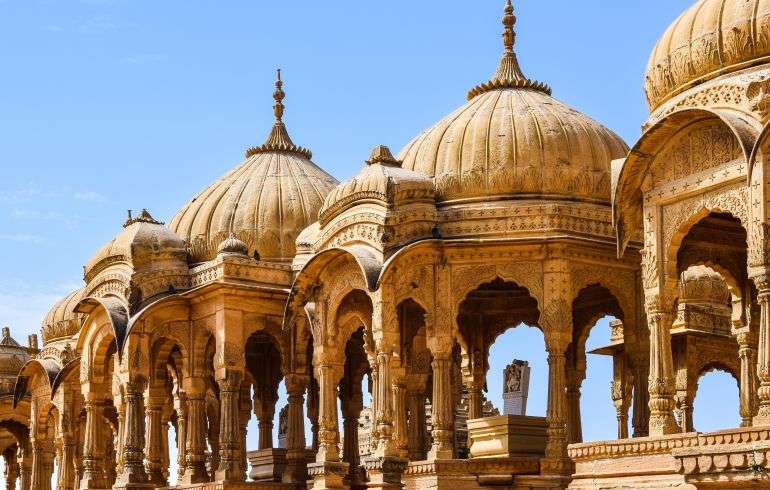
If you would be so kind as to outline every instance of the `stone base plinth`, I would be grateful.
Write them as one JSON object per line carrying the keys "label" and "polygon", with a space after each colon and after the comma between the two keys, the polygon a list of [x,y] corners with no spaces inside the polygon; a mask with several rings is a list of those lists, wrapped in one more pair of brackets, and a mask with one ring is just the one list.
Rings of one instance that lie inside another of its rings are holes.
{"label": "stone base plinth", "polygon": [[[349,464],[344,462],[316,462],[308,464],[308,471],[309,483],[308,487],[314,490],[337,489],[343,489],[348,488],[345,482],[345,478],[348,474]],[[310,482],[312,480],[312,487]]]}
{"label": "stone base plinth", "polygon": [[[492,486],[525,489],[531,487],[519,487],[517,483],[520,477],[535,478],[539,473],[539,458],[536,456],[525,457],[491,458],[460,460],[445,460],[410,462],[404,471],[402,478],[405,490],[422,490],[426,488],[441,490],[459,490],[488,488]],[[557,486],[533,487],[530,488],[564,488]]]}
{"label": "stone base plinth", "polygon": [[247,455],[251,468],[249,475],[250,479],[257,482],[281,482],[287,463],[286,454],[288,450],[281,448],[270,448],[254,451],[249,451]]}
{"label": "stone base plinth", "polygon": [[544,456],[547,439],[547,423],[544,417],[504,415],[500,416],[467,420],[470,443],[470,452],[471,458],[499,458],[519,456]]}
{"label": "stone base plinth", "polygon": [[170,487],[166,487],[162,490],[250,490],[292,490],[294,486],[281,483],[267,482],[238,482],[234,483],[220,482],[206,482],[208,483],[186,484],[182,484]]}

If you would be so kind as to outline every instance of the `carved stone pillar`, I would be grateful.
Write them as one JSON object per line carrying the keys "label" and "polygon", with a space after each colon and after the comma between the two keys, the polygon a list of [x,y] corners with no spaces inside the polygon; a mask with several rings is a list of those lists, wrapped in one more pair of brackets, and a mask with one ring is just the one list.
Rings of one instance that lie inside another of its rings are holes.
{"label": "carved stone pillar", "polygon": [[757,298],[760,307],[759,338],[757,357],[757,373],[759,385],[758,390],[758,410],[753,422],[755,426],[770,425],[770,276],[763,275],[753,278],[758,290]]}
{"label": "carved stone pillar", "polygon": [[343,459],[349,466],[349,473],[348,477],[350,486],[357,486],[363,484],[360,478],[360,458],[358,442],[358,421],[363,405],[362,395],[359,382],[356,391],[353,385],[353,393],[347,393],[348,389],[342,392],[348,395],[341,400],[341,410],[343,418],[343,427],[344,431],[343,446]]}
{"label": "carved stone pillar", "polygon": [[316,463],[308,465],[309,477],[313,479],[313,490],[344,488],[344,478],[348,472],[348,464],[339,461],[339,431],[337,411],[337,383],[340,378],[343,366],[324,360],[316,368],[316,374],[319,385],[319,445],[316,457]]}
{"label": "carved stone pillar", "polygon": [[145,417],[143,387],[141,382],[132,381],[124,383],[125,422],[123,451],[123,467],[121,473],[116,477],[115,488],[131,488],[147,486],[148,481],[144,466],[145,432]]}
{"label": "carved stone pillar", "polygon": [[86,420],[83,451],[83,475],[80,484],[80,489],[102,489],[107,488],[102,465],[103,457],[101,426],[102,408],[103,402],[86,396],[84,403],[84,407],[86,414]]}
{"label": "carved stone pillar", "polygon": [[220,421],[219,442],[220,456],[219,467],[216,473],[216,480],[223,482],[240,482],[245,480],[245,468],[241,467],[242,458],[241,453],[239,400],[243,373],[233,370],[228,370],[223,378],[217,380],[220,391]]}
{"label": "carved stone pillar", "polygon": [[425,439],[426,431],[425,402],[425,395],[420,392],[414,391],[409,393],[408,398],[408,447],[409,451],[408,456],[410,460],[415,461],[424,460],[426,456],[425,449],[426,443]]}
{"label": "carved stone pillar", "polygon": [[77,449],[75,438],[70,434],[64,434],[62,438],[61,458],[58,465],[57,490],[74,490],[76,481],[74,460]]}
{"label": "carved stone pillar", "polygon": [[451,376],[452,360],[451,352],[434,353],[433,366],[432,422],[433,426],[433,444],[428,456],[428,460],[445,459],[452,459],[454,455],[454,408],[452,402],[453,397],[451,392],[452,388]]}
{"label": "carved stone pillar", "polygon": [[32,468],[32,457],[30,445],[28,444],[24,447],[20,447],[17,453],[17,458],[19,466],[19,470],[20,474],[19,479],[19,486],[20,490],[31,490]]}
{"label": "carved stone pillar", "polygon": [[407,407],[407,389],[403,380],[399,379],[392,384],[393,393],[392,397],[393,401],[394,426],[393,439],[397,455],[401,458],[408,458],[409,449],[407,431],[408,426]]}
{"label": "carved stone pillar", "polygon": [[272,388],[265,387],[259,390],[255,389],[254,410],[258,420],[259,439],[258,450],[273,448],[273,428],[275,412],[275,408],[277,400],[277,393],[272,393]]}
{"label": "carved stone pillar", "polygon": [[385,352],[378,352],[376,356],[376,366],[373,370],[377,374],[373,376],[374,386],[373,400],[376,429],[374,434],[377,439],[376,447],[374,454],[380,457],[391,456],[395,455],[395,449],[393,441],[393,414],[391,376],[391,369],[390,362],[392,354]]}
{"label": "carved stone pillar", "polygon": [[6,483],[6,490],[16,490],[16,483],[19,476],[19,465],[17,459],[17,451],[15,445],[7,450],[3,454],[5,465],[5,471],[4,475]]}
{"label": "carved stone pillar", "polygon": [[176,395],[174,403],[177,416],[176,429],[177,461],[177,481],[181,481],[185,472],[186,466],[186,436],[187,414],[187,406],[186,395],[180,392]]}
{"label": "carved stone pillar", "polygon": [[206,448],[207,420],[205,408],[205,381],[200,378],[186,378],[185,383],[185,393],[187,397],[187,424],[185,432],[186,438],[185,461],[185,470],[181,483],[185,484],[202,483],[208,481],[209,477],[206,467]]}
{"label": "carved stone pillar", "polygon": [[686,390],[678,391],[675,397],[675,407],[679,415],[678,419],[679,426],[682,433],[692,432],[694,431],[693,416],[693,411],[694,393],[690,393]]}
{"label": "carved stone pillar", "polygon": [[566,399],[568,409],[567,414],[567,439],[569,444],[582,442],[582,427],[580,407],[581,387],[584,376],[582,371],[574,368],[568,370],[567,376]]}
{"label": "carved stone pillar", "polygon": [[624,352],[616,352],[613,356],[613,380],[611,386],[611,397],[616,410],[617,428],[618,439],[624,439],[628,438],[628,413],[630,401],[630,395],[628,392],[628,386],[626,360]]}
{"label": "carved stone pillar", "polygon": [[649,406],[650,410],[649,431],[649,436],[657,436],[675,433],[679,430],[673,413],[675,405],[674,396],[673,362],[670,331],[673,320],[673,316],[670,312],[662,310],[659,304],[660,299],[656,298],[647,308],[647,315],[650,333],[650,341]]}
{"label": "carved stone pillar", "polygon": [[32,451],[32,476],[31,487],[35,490],[51,490],[51,482],[53,471],[54,452],[51,446],[51,442],[40,438],[31,439]]}
{"label": "carved stone pillar", "polygon": [[757,351],[755,347],[756,338],[747,326],[738,331],[736,335],[739,347],[740,369],[740,405],[741,427],[748,427],[752,425],[755,409],[754,403],[757,390],[757,371],[756,367],[757,363]]}
{"label": "carved stone pillar", "polygon": [[308,390],[307,411],[307,416],[311,424],[311,448],[313,452],[317,452],[319,448],[319,399],[320,397],[317,382],[311,380]]}
{"label": "carved stone pillar", "polygon": [[339,376],[335,371],[339,371],[342,367],[328,363],[324,363],[317,368],[320,388],[319,399],[319,445],[317,457],[317,462],[323,462],[327,461],[334,462],[339,461],[339,430],[337,412],[337,396],[336,381]]}
{"label": "carved stone pillar", "polygon": [[633,381],[633,399],[632,397],[633,412],[632,425],[634,438],[645,437],[648,435],[649,425],[649,409],[648,368],[649,363],[645,362],[642,366],[641,364],[636,369]]}
{"label": "carved stone pillar", "polygon": [[288,398],[288,419],[286,452],[287,466],[283,476],[283,482],[292,484],[301,487],[306,487],[307,478],[304,418],[303,410],[306,381],[303,376],[291,374],[286,376],[285,382]]}
{"label": "carved stone pillar", "polygon": [[548,355],[549,374],[548,391],[547,416],[548,427],[547,432],[548,438],[545,453],[545,458],[541,464],[541,472],[546,473],[556,473],[560,474],[568,470],[567,443],[567,420],[568,410],[566,394],[567,379],[566,374],[566,350],[568,342],[564,334],[545,332]]}
{"label": "carved stone pillar", "polygon": [[240,440],[242,451],[240,452],[241,456],[241,466],[244,470],[244,475],[247,468],[248,468],[247,445],[247,441],[248,425],[250,421],[252,412],[251,398],[251,385],[247,383],[242,383],[241,387],[239,409],[239,428]]}
{"label": "carved stone pillar", "polygon": [[156,389],[148,390],[148,393],[145,409],[146,421],[146,426],[145,449],[146,459],[145,466],[148,482],[160,486],[166,486],[167,482],[164,475],[163,446],[163,405],[165,401],[165,394]]}

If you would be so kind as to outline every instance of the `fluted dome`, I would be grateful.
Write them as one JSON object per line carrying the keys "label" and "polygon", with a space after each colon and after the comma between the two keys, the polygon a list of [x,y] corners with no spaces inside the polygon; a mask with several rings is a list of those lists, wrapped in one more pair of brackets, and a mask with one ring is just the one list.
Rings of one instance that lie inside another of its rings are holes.
{"label": "fluted dome", "polygon": [[69,337],[78,333],[83,321],[83,315],[75,312],[74,308],[84,298],[85,288],[80,288],[70,293],[55,304],[49,311],[42,322],[41,335],[44,344],[57,339]]}
{"label": "fluted dome", "polygon": [[279,75],[274,96],[276,121],[264,145],[247,150],[246,160],[202,191],[181,209],[171,221],[171,228],[187,242],[193,263],[214,259],[219,245],[232,233],[247,245],[249,254],[258,253],[262,260],[290,262],[295,255],[295,240],[303,229],[317,220],[319,210],[327,193],[337,185],[337,181],[310,160],[312,154],[307,150],[293,144],[282,121],[284,93]]}
{"label": "fluted dome", "polygon": [[378,202],[390,208],[398,203],[416,200],[427,200],[433,203],[434,195],[433,179],[424,174],[402,168],[400,162],[394,158],[389,149],[384,146],[378,146],[373,149],[370,157],[361,171],[352,178],[338,186],[327,195],[320,213],[321,226],[327,224],[332,218],[353,205],[364,202]]}
{"label": "fluted dome", "polygon": [[161,255],[175,256],[181,258],[185,255],[185,242],[162,223],[154,219],[145,209],[138,216],[134,217],[129,214],[128,219],[124,225],[123,230],[98,250],[87,263],[85,267],[85,276],[86,282],[90,282],[99,272],[117,262],[123,262],[130,263],[133,268],[137,269],[150,263]]}
{"label": "fluted dome", "polygon": [[699,0],[687,10],[670,26],[657,43],[651,55],[646,72],[645,87],[650,108],[654,109],[675,95],[692,86],[720,75],[770,60],[770,0]]}
{"label": "fluted dome", "polygon": [[544,197],[585,198],[606,201],[610,199],[610,161],[627,155],[627,147],[620,137],[589,117],[551,97],[550,90],[546,85],[526,78],[522,73],[513,50],[513,9],[508,1],[503,21],[505,51],[497,72],[491,80],[469,91],[467,103],[418,136],[401,150],[398,156],[404,167],[434,176],[438,196],[441,201],[476,200],[513,197]]}

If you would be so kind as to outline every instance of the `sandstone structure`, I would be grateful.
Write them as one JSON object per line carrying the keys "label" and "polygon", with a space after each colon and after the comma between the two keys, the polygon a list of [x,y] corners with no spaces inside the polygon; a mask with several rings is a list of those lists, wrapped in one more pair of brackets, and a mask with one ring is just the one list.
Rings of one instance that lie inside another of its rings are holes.
{"label": "sandstone structure", "polygon": [[[514,10],[507,0],[503,17],[503,53],[493,77],[468,91],[466,103],[417,136],[396,155],[377,145],[355,176],[340,184],[313,161],[311,151],[294,143],[283,121],[285,95],[279,72],[274,94],[275,122],[264,144],[247,149],[244,161],[195,196],[165,225],[146,211],[132,215],[84,266],[82,286],[53,306],[42,325],[43,348],[19,346],[5,331],[0,342],[0,451],[6,460],[8,488],[49,490],[53,475],[57,490],[164,488],[233,489],[260,488],[510,488],[514,489],[709,488],[767,488],[770,459],[770,31],[770,0],[698,0],[662,36],[650,59],[645,86],[651,111],[642,135],[631,149],[611,130],[553,97],[549,86],[523,75],[515,53]],[[547,417],[492,416],[484,401],[490,347],[506,329],[524,324],[542,331],[548,363]],[[583,443],[580,395],[586,372],[586,339],[598,319],[613,316],[610,344],[594,351],[614,358],[610,397],[617,410],[618,440]],[[713,368],[730,372],[739,384],[741,426],[714,433],[699,433],[691,420],[698,379]],[[273,448],[273,424],[281,381],[289,394],[282,430],[285,448]],[[367,377],[372,398],[365,437],[361,435],[362,380]],[[246,447],[246,429],[252,416],[258,418],[258,447]],[[176,447],[178,475],[169,475],[171,447]],[[459,434],[460,418],[467,417],[468,434]]]}
{"label": "sandstone structure", "polygon": [[515,360],[506,367],[503,373],[503,415],[526,415],[526,411],[529,388],[530,375],[531,369],[527,361]]}

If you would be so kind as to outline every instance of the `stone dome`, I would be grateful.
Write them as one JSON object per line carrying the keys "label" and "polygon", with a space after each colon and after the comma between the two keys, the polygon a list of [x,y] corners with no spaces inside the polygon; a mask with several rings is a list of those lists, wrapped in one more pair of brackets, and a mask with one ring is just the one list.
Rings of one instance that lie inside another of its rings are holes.
{"label": "stone dome", "polygon": [[186,254],[185,242],[161,222],[155,220],[145,209],[138,216],[133,217],[130,213],[122,231],[98,250],[85,266],[85,279],[88,283],[101,271],[112,264],[120,262],[129,262],[134,269],[147,265],[162,255],[184,258]]}
{"label": "stone dome", "polygon": [[59,339],[69,337],[78,333],[82,325],[83,315],[74,311],[77,304],[84,298],[85,292],[85,288],[80,288],[70,293],[55,304],[46,315],[42,323],[41,332],[43,344]]}
{"label": "stone dome", "polygon": [[248,247],[243,241],[238,239],[233,233],[228,238],[221,242],[218,248],[218,254],[227,255],[248,255]]}
{"label": "stone dome", "polygon": [[13,393],[17,378],[21,369],[30,357],[30,350],[19,344],[11,335],[10,327],[4,326],[0,338],[0,394],[6,394]]}
{"label": "stone dome", "polygon": [[320,213],[321,226],[325,226],[333,217],[356,204],[364,202],[377,202],[382,204],[386,207],[392,207],[399,203],[421,200],[433,202],[435,192],[432,178],[424,174],[402,168],[400,162],[394,158],[389,149],[384,146],[378,146],[373,149],[370,157],[360,172],[347,181],[340,184],[327,195]]}
{"label": "stone dome", "polygon": [[171,229],[187,241],[192,262],[201,262],[213,259],[216,255],[219,244],[233,234],[247,245],[250,256],[257,252],[263,261],[290,262],[295,255],[295,240],[304,228],[316,221],[325,197],[338,183],[335,179],[311,161],[311,151],[294,145],[282,121],[284,92],[279,74],[274,95],[276,121],[265,144],[246,150],[246,160],[202,191],[181,209],[171,221]]}
{"label": "stone dome", "polygon": [[645,75],[645,88],[650,108],[655,109],[672,97],[695,85],[713,78],[757,64],[767,62],[770,58],[770,0],[699,0],[675,20],[661,37],[652,52]]}
{"label": "stone dome", "polygon": [[704,266],[693,266],[685,270],[681,275],[680,288],[680,301],[684,303],[704,303],[714,305],[725,306],[729,304],[730,298],[730,293],[726,284],[720,274],[708,267]]}
{"label": "stone dome", "polygon": [[439,201],[486,200],[498,198],[527,197],[584,198],[608,202],[610,198],[610,164],[612,160],[626,156],[628,148],[620,137],[589,117],[553,98],[548,86],[523,76],[513,49],[515,19],[512,7],[508,1],[503,19],[505,51],[497,71],[491,80],[469,91],[467,103],[419,135],[402,149],[398,156],[404,167],[434,176]]}

